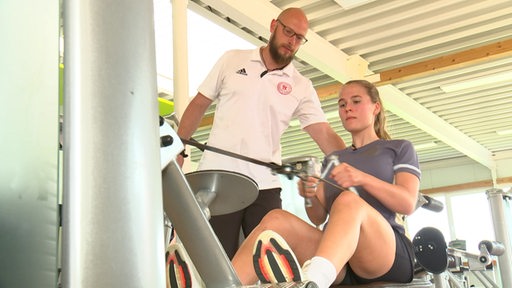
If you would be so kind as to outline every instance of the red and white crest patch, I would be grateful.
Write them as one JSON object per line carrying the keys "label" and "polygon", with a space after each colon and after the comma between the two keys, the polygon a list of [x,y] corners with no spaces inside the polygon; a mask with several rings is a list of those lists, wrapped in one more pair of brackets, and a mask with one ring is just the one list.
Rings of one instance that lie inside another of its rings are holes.
{"label": "red and white crest patch", "polygon": [[277,85],[277,89],[279,93],[283,95],[287,95],[291,93],[292,92],[292,88],[290,84],[285,82],[279,82]]}

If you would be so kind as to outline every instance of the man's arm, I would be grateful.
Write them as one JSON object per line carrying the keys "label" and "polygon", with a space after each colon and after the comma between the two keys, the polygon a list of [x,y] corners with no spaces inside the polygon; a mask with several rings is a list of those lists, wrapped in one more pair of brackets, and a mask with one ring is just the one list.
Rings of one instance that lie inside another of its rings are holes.
{"label": "man's arm", "polygon": [[206,111],[213,101],[200,93],[198,93],[192,100],[188,105],[182,117],[179,122],[179,126],[177,132],[180,137],[184,139],[190,139],[191,137],[198,127]]}
{"label": "man's arm", "polygon": [[322,123],[316,123],[306,126],[304,129],[317,144],[325,155],[327,155],[334,151],[344,149],[346,146],[344,142],[340,136],[333,130],[329,123],[324,122]]}
{"label": "man's arm", "polygon": [[[213,101],[200,93],[197,94],[188,105],[179,123],[177,133],[180,138],[186,139],[190,139],[191,137],[198,127],[206,111],[210,105]],[[177,162],[181,168],[183,166],[184,158],[183,160],[184,155],[177,155]]]}

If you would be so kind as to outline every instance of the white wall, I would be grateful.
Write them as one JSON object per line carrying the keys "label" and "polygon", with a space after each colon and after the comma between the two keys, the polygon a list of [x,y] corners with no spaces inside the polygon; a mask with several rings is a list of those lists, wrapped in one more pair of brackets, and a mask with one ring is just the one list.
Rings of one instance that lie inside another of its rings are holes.
{"label": "white wall", "polygon": [[[467,158],[460,158],[458,159],[452,159],[421,164],[420,166],[422,173],[421,185],[420,189],[427,189],[483,181],[492,181],[491,171],[487,168]],[[496,167],[496,174],[497,178],[506,178],[512,176],[512,156],[504,153],[499,155],[504,155],[495,157]],[[497,188],[501,188],[504,186],[510,185],[512,183],[500,183]],[[494,187],[483,187],[483,191]]]}
{"label": "white wall", "polygon": [[55,287],[57,278],[57,239],[58,213],[57,208],[58,176],[58,86],[59,36],[59,0],[30,1],[26,0],[1,0],[0,5],[0,34],[2,38],[2,53],[0,53],[0,65],[2,72],[0,79],[0,93],[1,97],[0,114],[0,158],[2,162],[0,170],[0,287]]}

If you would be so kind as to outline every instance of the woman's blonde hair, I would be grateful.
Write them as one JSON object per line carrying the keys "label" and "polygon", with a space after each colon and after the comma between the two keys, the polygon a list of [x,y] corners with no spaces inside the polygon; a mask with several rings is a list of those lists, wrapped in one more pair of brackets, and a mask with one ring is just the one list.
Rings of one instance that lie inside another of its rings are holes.
{"label": "woman's blonde hair", "polygon": [[377,135],[381,139],[385,139],[387,140],[392,139],[386,130],[386,119],[384,106],[381,100],[378,89],[371,82],[364,80],[352,80],[345,83],[344,85],[354,84],[359,85],[365,89],[368,95],[373,103],[380,103],[381,108],[379,113],[376,116],[374,124],[374,129]]}

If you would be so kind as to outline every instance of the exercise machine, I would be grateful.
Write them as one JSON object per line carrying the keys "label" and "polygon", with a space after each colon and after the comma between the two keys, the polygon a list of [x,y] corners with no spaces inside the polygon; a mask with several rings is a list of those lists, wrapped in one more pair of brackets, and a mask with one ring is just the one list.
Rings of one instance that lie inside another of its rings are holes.
{"label": "exercise machine", "polygon": [[459,288],[467,288],[469,284],[466,279],[465,274],[469,273],[473,274],[484,287],[488,287],[499,288],[498,284],[484,272],[493,270],[493,260],[492,256],[499,256],[504,254],[505,248],[501,242],[485,240],[480,242],[478,246],[480,253],[471,253],[461,249],[451,247],[447,247],[445,240],[442,234],[438,229],[431,227],[425,227],[416,234],[413,239],[413,244],[417,261],[421,267],[433,275],[433,281],[436,288],[446,288],[450,287]]}
{"label": "exercise machine", "polygon": [[[253,180],[243,175],[229,171],[211,170],[193,172],[185,175],[174,160],[183,149],[183,141],[203,150],[207,149],[258,164],[266,166],[276,173],[286,175],[290,180],[294,177],[303,178],[318,174],[319,164],[314,157],[307,156],[290,158],[283,160],[283,165],[263,162],[192,141],[180,139],[171,127],[161,119],[162,181],[164,197],[164,208],[174,226],[179,232],[183,245],[206,287],[243,287],[233,269],[228,258],[208,222],[210,215],[219,215],[233,212],[244,208],[256,199],[258,188]],[[503,255],[505,248],[499,241],[482,241],[479,245],[480,254],[469,253],[463,250],[447,247],[444,237],[439,230],[428,226],[418,232],[413,239],[416,258],[420,268],[413,282],[404,284],[382,283],[368,285],[364,287],[390,288],[395,287],[467,288],[467,284],[464,279],[457,278],[453,273],[454,269],[465,269],[476,276],[485,287],[498,287],[496,283],[483,272],[492,268],[492,255]],[[426,195],[420,195],[417,207],[439,212],[443,209],[442,203]],[[303,282],[304,283],[282,283],[277,287],[304,287],[315,288],[315,284]],[[330,185],[336,185],[325,180],[323,174],[318,179]],[[337,165],[337,159],[330,159],[328,165]],[[275,287],[268,284],[246,287]],[[346,189],[356,193],[354,189]]]}

